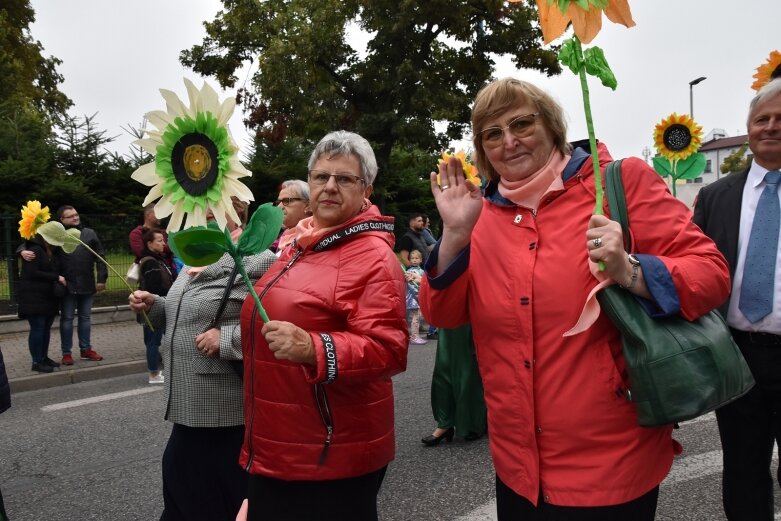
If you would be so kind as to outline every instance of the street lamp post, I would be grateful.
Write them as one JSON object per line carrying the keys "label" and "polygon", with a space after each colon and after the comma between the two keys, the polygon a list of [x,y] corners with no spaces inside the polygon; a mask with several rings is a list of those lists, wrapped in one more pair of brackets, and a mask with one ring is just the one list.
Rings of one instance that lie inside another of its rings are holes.
{"label": "street lamp post", "polygon": [[693,80],[689,82],[690,90],[690,116],[693,120],[693,86],[698,84],[705,80],[707,78],[705,77],[700,77],[698,78]]}

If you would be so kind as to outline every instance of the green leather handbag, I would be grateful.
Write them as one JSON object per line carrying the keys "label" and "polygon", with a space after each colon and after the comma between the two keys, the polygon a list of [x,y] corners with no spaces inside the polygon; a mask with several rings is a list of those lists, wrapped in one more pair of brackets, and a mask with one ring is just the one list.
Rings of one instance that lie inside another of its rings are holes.
{"label": "green leather handbag", "polygon": [[[621,333],[630,386],[628,396],[636,407],[639,425],[651,427],[675,423],[691,419],[716,409],[745,394],[754,386],[754,379],[722,316],[714,310],[692,322],[679,316],[659,318],[651,317],[630,292],[616,285],[612,285],[598,292],[597,298],[601,307]],[[605,173],[606,192],[611,218],[621,224],[625,241],[629,238],[629,221],[621,174],[621,161],[610,163]]]}

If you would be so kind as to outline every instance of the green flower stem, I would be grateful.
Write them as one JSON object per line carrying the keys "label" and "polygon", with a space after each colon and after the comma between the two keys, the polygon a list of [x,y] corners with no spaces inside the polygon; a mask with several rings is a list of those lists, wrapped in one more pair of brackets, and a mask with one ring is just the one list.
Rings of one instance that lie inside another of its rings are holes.
{"label": "green flower stem", "polygon": [[[103,257],[96,252],[89,246],[80,239],[77,239],[80,243],[98,259],[106,265],[126,286],[132,293],[136,290],[130,286],[122,275],[115,270]],[[154,332],[154,329],[145,311],[142,311],[143,316],[147,326],[150,330]]]}
{"label": "green flower stem", "polygon": [[[580,80],[588,134],[594,173],[595,187],[596,194],[595,201],[594,215],[603,215],[604,211],[603,207],[604,193],[603,195],[602,177],[599,163],[596,140],[590,103],[590,98],[585,66],[585,60],[583,54],[581,43],[577,36],[573,36],[573,39],[579,63],[578,73]],[[600,260],[598,263],[600,271],[604,271],[605,267],[604,262]]]}
{"label": "green flower stem", "polygon": [[672,193],[674,197],[677,197],[677,191],[676,187],[677,183],[677,166],[678,160],[677,159],[670,161],[672,168],[672,172],[670,176],[671,177]]}
{"label": "green flower stem", "polygon": [[252,283],[248,276],[241,257],[237,254],[232,254],[232,256],[244,281],[247,286],[261,317],[265,323],[270,320],[261,304],[259,297],[255,291]]}

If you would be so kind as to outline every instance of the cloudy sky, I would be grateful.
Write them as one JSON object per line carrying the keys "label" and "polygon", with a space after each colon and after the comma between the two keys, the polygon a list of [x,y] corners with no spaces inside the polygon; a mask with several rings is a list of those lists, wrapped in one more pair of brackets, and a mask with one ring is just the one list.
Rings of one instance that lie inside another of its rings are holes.
{"label": "cloudy sky", "polygon": [[[689,81],[704,75],[707,79],[694,88],[694,116],[706,134],[714,128],[724,129],[729,136],[745,134],[746,109],[753,93],[750,87],[755,68],[765,61],[772,50],[781,48],[778,32],[781,4],[778,0],[629,0],[636,26],[630,29],[607,22],[592,44],[601,46],[620,84],[615,92],[601,86],[596,79],[589,79],[596,132],[615,156],[642,155],[644,147],[653,148],[653,125],[672,112],[689,112]],[[62,89],[74,102],[73,115],[94,115],[99,127],[117,138],[111,149],[124,153],[132,140],[120,127],[140,124],[144,113],[165,107],[157,89],[167,88],[186,98],[182,77],[188,76],[200,86],[202,79],[178,62],[179,52],[203,40],[203,20],[211,20],[222,5],[218,0],[31,0],[37,16],[31,34],[43,44],[46,53],[64,60],[59,70],[66,77]],[[561,103],[568,114],[571,140],[587,137],[578,80],[568,70],[553,79],[525,70],[516,70],[509,62],[498,62],[497,77],[512,76],[531,81],[550,91]],[[231,123],[232,132],[240,146],[248,139],[237,110]],[[240,76],[239,83],[245,82],[246,70]]]}

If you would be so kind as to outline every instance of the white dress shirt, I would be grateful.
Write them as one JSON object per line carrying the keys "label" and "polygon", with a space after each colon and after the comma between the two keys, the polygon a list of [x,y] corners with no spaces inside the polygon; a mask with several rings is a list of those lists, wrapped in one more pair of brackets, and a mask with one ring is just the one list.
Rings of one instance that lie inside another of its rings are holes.
{"label": "white dress shirt", "polygon": [[[742,196],[742,207],[740,219],[737,263],[733,279],[731,297],[727,317],[728,324],[733,328],[746,331],[758,331],[768,333],[781,334],[781,255],[776,254],[773,306],[772,312],[756,323],[751,323],[740,310],[739,306],[745,261],[753,221],[760,196],[767,184],[764,179],[768,170],[753,161],[744,188]],[[781,188],[778,194],[781,202]]]}

